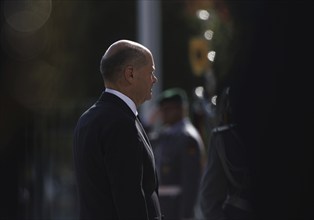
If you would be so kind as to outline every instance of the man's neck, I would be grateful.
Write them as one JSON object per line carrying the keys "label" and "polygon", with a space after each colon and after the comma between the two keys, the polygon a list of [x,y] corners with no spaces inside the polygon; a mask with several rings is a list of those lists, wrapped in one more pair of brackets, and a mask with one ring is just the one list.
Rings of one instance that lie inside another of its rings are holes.
{"label": "man's neck", "polygon": [[105,91],[106,92],[110,93],[115,95],[124,101],[129,107],[133,112],[136,116],[138,114],[137,109],[137,108],[134,102],[131,98],[119,91],[114,89],[106,88]]}

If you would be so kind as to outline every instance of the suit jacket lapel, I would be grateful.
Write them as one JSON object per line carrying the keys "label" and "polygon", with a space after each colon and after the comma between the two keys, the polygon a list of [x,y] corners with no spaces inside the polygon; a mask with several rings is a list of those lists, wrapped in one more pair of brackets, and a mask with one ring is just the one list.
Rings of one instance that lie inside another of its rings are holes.
{"label": "suit jacket lapel", "polygon": [[142,125],[139,119],[138,118],[137,116],[136,119],[136,126],[139,133],[144,144],[146,149],[151,157],[152,163],[155,170],[155,162],[154,155],[152,150],[151,145],[144,129],[142,126]]}
{"label": "suit jacket lapel", "polygon": [[155,161],[151,145],[144,129],[138,117],[136,117],[132,111],[125,102],[115,95],[111,94],[112,93],[103,92],[100,98],[99,97],[99,101],[104,101],[109,100],[107,101],[113,102],[120,106],[123,110],[133,118],[135,119],[135,124],[138,131],[145,147],[148,152],[149,156],[150,155],[154,170],[155,168]]}

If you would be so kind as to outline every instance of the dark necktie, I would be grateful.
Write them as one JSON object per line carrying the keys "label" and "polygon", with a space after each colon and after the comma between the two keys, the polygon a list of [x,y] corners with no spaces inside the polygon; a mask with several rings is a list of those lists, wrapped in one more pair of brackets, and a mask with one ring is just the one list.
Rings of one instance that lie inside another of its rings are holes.
{"label": "dark necktie", "polygon": [[[136,118],[137,126],[140,131],[140,135],[142,136],[143,142],[145,139],[146,144],[144,144],[152,158],[152,161],[155,172],[156,171],[155,164],[155,160],[154,156],[152,148],[151,150],[151,145],[144,129],[141,122],[139,117],[137,115]],[[152,199],[158,216],[153,219],[160,220],[164,219],[163,215],[161,213],[159,201],[158,196],[156,193],[155,191],[152,195]],[[156,172],[155,174],[155,175],[157,187],[158,189],[158,178]]]}
{"label": "dark necktie", "polygon": [[140,135],[142,136],[143,142],[144,140],[146,144],[144,144],[152,158],[153,164],[155,169],[155,160],[153,152],[151,146],[149,139],[144,129],[140,120],[139,116],[136,116],[137,126],[138,127],[140,131]]}

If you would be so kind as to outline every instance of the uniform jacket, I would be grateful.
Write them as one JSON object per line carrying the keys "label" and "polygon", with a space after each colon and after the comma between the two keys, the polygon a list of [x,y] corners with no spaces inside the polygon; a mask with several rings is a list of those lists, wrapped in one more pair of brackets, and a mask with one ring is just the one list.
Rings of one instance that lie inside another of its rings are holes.
{"label": "uniform jacket", "polygon": [[118,219],[139,220],[156,220],[161,218],[158,197],[158,183],[155,168],[154,158],[150,144],[143,129],[139,121],[132,111],[123,100],[112,94],[103,92],[98,101],[83,114],[78,121],[74,134],[74,143],[73,148],[74,162],[77,181],[79,201],[79,215],[81,220],[114,220]]}
{"label": "uniform jacket", "polygon": [[170,219],[172,220],[192,218],[194,214],[194,207],[196,203],[202,170],[201,162],[204,151],[204,146],[201,137],[196,129],[187,117],[174,125],[162,131],[157,139],[153,142],[160,185],[160,201],[165,219]]}
{"label": "uniform jacket", "polygon": [[231,219],[244,220],[248,219],[253,220],[248,203],[250,194],[248,185],[249,181],[248,177],[247,164],[246,149],[238,135],[236,127],[232,125],[219,126],[214,129],[213,128],[211,140],[209,147],[207,164],[202,179],[200,193],[201,196],[200,203],[204,220],[229,220]]}

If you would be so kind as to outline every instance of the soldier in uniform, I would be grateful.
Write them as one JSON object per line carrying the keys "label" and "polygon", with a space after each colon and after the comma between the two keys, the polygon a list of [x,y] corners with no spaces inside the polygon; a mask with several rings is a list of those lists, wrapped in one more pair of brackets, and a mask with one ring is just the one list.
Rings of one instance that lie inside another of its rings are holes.
{"label": "soldier in uniform", "polygon": [[217,108],[217,126],[212,130],[210,139],[207,159],[208,163],[206,164],[201,182],[200,191],[200,197],[201,219],[208,220],[254,220],[255,218],[251,205],[251,178],[248,163],[247,146],[244,141],[239,128],[236,122],[234,113],[232,110],[234,103],[230,98],[230,87],[225,87],[218,97]]}
{"label": "soldier in uniform", "polygon": [[152,142],[154,147],[156,164],[160,184],[159,191],[161,208],[164,214],[166,220],[175,220],[192,219],[194,215],[194,207],[196,203],[202,169],[202,161],[204,153],[204,143],[198,131],[191,122],[188,116],[188,102],[186,94],[182,89],[174,88],[165,91],[161,94],[157,102],[159,107],[162,125],[156,139]]}

